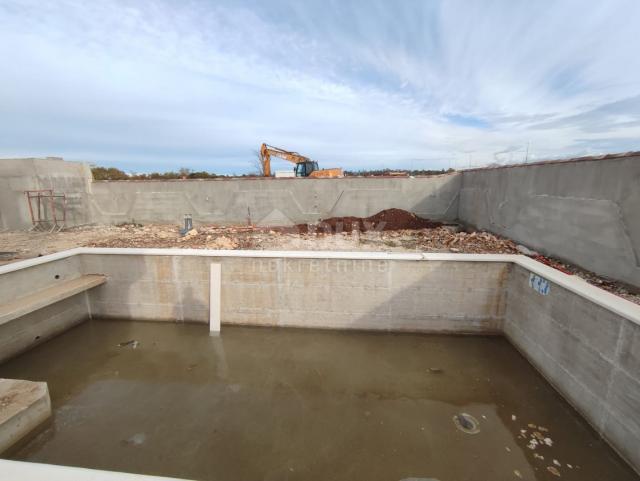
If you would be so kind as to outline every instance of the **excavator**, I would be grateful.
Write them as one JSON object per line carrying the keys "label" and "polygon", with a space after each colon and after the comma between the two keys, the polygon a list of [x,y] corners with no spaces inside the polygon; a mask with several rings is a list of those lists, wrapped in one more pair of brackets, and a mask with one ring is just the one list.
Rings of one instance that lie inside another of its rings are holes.
{"label": "excavator", "polygon": [[323,169],[319,169],[317,162],[296,152],[292,152],[262,143],[260,150],[260,156],[263,168],[264,177],[271,177],[271,172],[270,161],[272,156],[281,158],[295,164],[294,172],[296,177],[325,178],[336,178],[344,176],[342,168]]}

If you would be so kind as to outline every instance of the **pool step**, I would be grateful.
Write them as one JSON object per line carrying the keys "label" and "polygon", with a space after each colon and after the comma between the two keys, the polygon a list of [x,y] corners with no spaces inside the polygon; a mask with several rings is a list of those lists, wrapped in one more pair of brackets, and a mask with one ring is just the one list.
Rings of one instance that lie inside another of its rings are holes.
{"label": "pool step", "polygon": [[51,404],[47,384],[43,382],[33,382],[24,380],[6,379],[0,378],[0,453],[4,452],[38,427],[51,416]]}
{"label": "pool step", "polygon": [[106,281],[106,276],[97,274],[87,274],[74,279],[59,282],[51,286],[20,297],[4,304],[0,305],[0,325],[1,325],[65,299],[87,290],[105,283]]}

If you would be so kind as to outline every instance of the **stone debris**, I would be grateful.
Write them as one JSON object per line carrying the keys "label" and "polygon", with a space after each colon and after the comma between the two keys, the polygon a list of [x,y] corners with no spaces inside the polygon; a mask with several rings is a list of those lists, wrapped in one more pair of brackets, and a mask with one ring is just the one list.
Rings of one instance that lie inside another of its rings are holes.
{"label": "stone debris", "polygon": [[525,246],[520,244],[519,243],[516,247],[517,251],[522,254],[528,256],[532,257],[538,255],[540,255],[535,251],[531,250]]}
{"label": "stone debris", "polygon": [[137,340],[128,340],[130,341],[125,341],[118,344],[117,346],[120,347],[132,347],[132,349],[136,349],[140,344],[141,343]]}
{"label": "stone debris", "polygon": [[[532,455],[534,459],[544,461],[545,457],[537,451],[541,450],[544,452],[549,453],[554,444],[553,440],[549,434],[549,430],[546,426],[537,425],[533,423],[528,423],[526,427],[530,429],[520,429],[520,433],[517,437],[526,441],[526,446],[529,450],[533,451]],[[549,457],[551,458],[551,464],[545,468],[554,476],[561,477],[561,473],[559,469],[564,465],[557,459]],[[573,469],[573,465],[567,463],[566,465],[568,469]]]}
{"label": "stone debris", "polygon": [[3,232],[0,238],[0,252],[7,254],[0,259],[0,263],[35,257],[76,247],[120,247],[218,249],[365,251],[524,254],[537,261],[569,274],[577,276],[592,284],[640,305],[640,292],[629,286],[544,256],[523,245],[485,231],[464,230],[460,225],[434,222],[397,209],[390,209],[357,222],[355,231],[347,220],[360,218],[327,218],[329,229],[318,228],[319,224],[290,226],[230,225],[199,225],[180,236],[181,225],[153,224],[143,225],[134,221],[117,225],[91,225],[75,227],[54,233],[17,231]]}
{"label": "stone debris", "polygon": [[549,466],[545,469],[555,476],[560,477],[561,477],[561,475],[559,471],[556,467],[552,466]]}

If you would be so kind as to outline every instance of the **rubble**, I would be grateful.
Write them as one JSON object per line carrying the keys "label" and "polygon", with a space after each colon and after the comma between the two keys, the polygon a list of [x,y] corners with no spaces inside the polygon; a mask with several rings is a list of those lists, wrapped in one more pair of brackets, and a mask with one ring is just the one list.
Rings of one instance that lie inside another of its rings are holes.
{"label": "rubble", "polygon": [[542,255],[523,245],[485,231],[464,230],[460,225],[435,222],[398,209],[389,209],[367,218],[348,217],[326,219],[324,224],[290,226],[220,225],[199,225],[181,236],[181,227],[177,225],[128,223],[117,225],[93,225],[70,228],[57,233],[34,232],[5,232],[0,235],[0,263],[29,258],[76,247],[127,247],[204,249],[303,250],[371,251],[515,254],[525,255],[568,274],[577,276],[594,285],[640,305],[640,291],[623,283],[611,280],[569,264]]}
{"label": "rubble", "polygon": [[371,231],[376,231],[413,230],[438,227],[443,225],[442,223],[419,217],[415,214],[401,209],[393,208],[381,211],[374,215],[366,218],[356,217],[335,217],[321,220],[316,224],[300,224],[295,227],[298,233],[315,232],[336,233],[358,231],[362,232]]}

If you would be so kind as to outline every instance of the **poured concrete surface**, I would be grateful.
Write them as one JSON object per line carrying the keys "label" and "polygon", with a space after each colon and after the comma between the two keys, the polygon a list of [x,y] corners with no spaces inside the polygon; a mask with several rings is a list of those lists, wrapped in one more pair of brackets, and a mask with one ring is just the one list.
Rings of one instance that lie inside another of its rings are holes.
{"label": "poured concrete surface", "polygon": [[640,287],[640,216],[637,209],[640,204],[640,190],[638,184],[640,177],[640,156],[634,155],[602,160],[516,166],[463,172],[461,185],[458,218],[469,224],[510,238],[540,252],[562,259],[597,273]]}
{"label": "poured concrete surface", "polygon": [[[520,266],[514,266],[508,286],[508,304],[504,332],[507,337],[584,416],[636,469],[640,469],[640,370],[640,325],[573,293],[557,284],[551,284],[547,295],[540,295],[529,285],[530,272]],[[625,307],[625,301],[620,299],[619,304]],[[638,309],[634,304],[628,307]]]}
{"label": "poured concrete surface", "polygon": [[48,306],[105,283],[107,278],[102,275],[93,274],[85,275],[69,280],[57,282],[41,290],[33,291],[27,289],[27,294],[0,305],[0,325],[21,317]]}
{"label": "poured concrete surface", "polygon": [[48,419],[51,415],[51,405],[46,383],[14,379],[0,379],[0,453],[5,451],[25,437]]}
{"label": "poured concrete surface", "polygon": [[[209,337],[207,326],[107,321],[90,321],[0,366],[0,375],[48,381],[55,411],[54,423],[14,454],[15,459],[207,480],[345,479],[390,480],[425,478],[454,481],[519,479],[556,479],[546,468],[557,468],[565,480],[638,480],[635,474],[584,421],[503,338],[495,337],[464,337],[237,327],[223,327],[221,337]],[[480,433],[471,435],[457,429],[452,417],[466,412],[479,421]],[[527,449],[532,433],[540,429],[553,445]]]}

